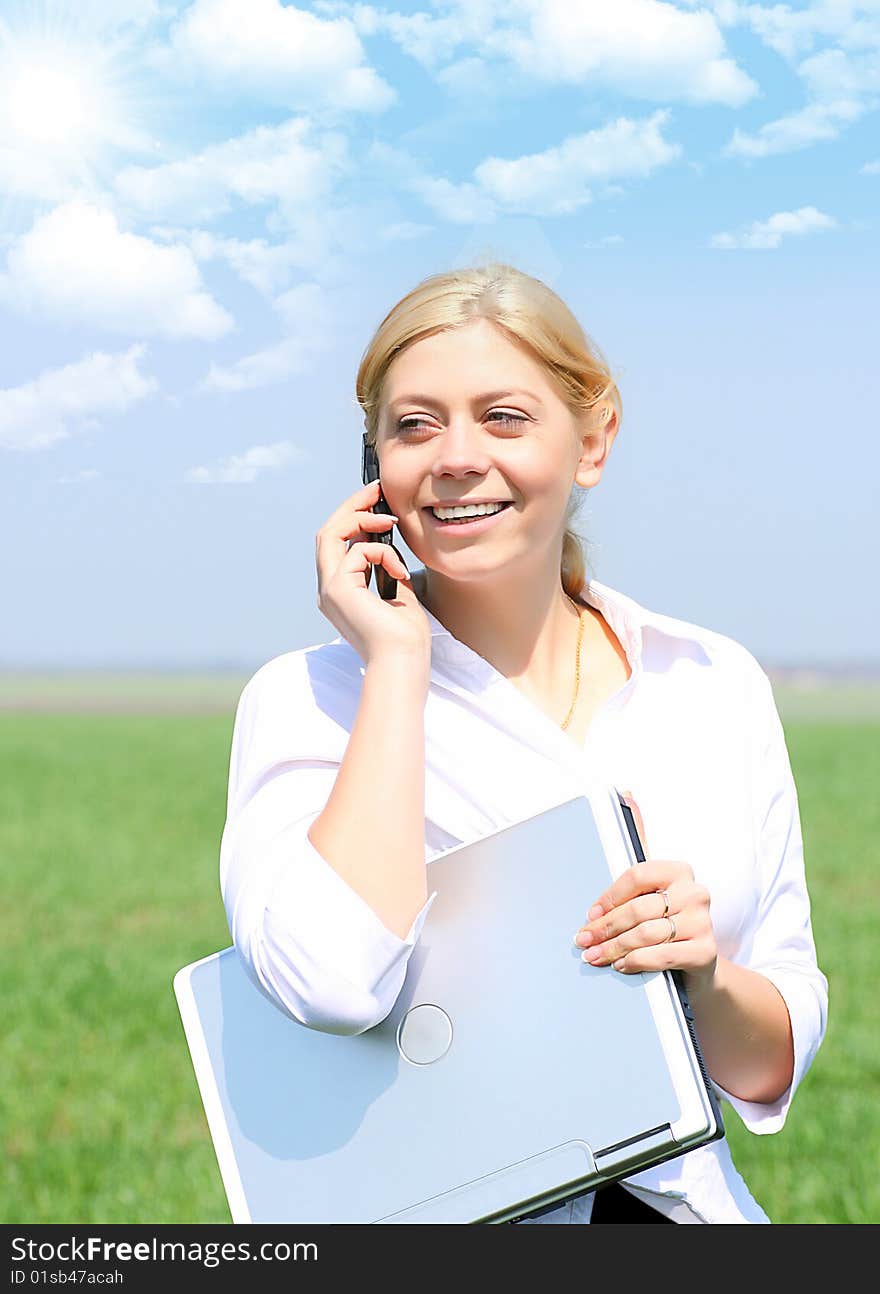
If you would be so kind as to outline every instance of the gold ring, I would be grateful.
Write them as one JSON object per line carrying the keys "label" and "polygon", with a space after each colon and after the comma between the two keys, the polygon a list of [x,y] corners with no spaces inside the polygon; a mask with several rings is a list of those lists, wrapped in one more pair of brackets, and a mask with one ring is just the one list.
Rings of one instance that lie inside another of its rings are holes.
{"label": "gold ring", "polygon": [[677,928],[671,915],[666,915],[665,919],[669,922],[670,928],[670,934],[665,942],[670,942],[675,940],[677,936]]}
{"label": "gold ring", "polygon": [[664,897],[664,911],[660,919],[667,918],[669,911],[669,904],[667,891],[662,889],[655,892]]}

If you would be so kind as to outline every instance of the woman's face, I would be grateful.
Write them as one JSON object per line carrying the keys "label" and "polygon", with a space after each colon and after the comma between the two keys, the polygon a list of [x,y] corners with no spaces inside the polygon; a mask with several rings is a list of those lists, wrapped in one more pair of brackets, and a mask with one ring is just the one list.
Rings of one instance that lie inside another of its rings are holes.
{"label": "woman's face", "polygon": [[[558,561],[567,504],[573,482],[588,487],[597,483],[612,435],[607,429],[588,436],[543,374],[542,365],[485,319],[422,339],[393,360],[386,375],[377,431],[377,448],[383,492],[409,548],[429,569],[457,578],[476,576],[522,557],[547,552],[549,561]],[[476,527],[438,524],[429,505],[450,505],[503,500],[511,506]]]}

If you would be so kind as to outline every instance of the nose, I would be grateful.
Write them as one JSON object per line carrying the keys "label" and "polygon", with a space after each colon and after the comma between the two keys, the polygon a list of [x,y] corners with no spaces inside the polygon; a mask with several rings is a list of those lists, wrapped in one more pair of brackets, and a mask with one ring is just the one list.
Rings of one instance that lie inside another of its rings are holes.
{"label": "nose", "polygon": [[471,474],[485,476],[491,467],[491,460],[487,451],[486,432],[482,426],[465,417],[450,420],[442,435],[436,437],[434,443],[436,447],[433,468],[434,476],[464,477]]}

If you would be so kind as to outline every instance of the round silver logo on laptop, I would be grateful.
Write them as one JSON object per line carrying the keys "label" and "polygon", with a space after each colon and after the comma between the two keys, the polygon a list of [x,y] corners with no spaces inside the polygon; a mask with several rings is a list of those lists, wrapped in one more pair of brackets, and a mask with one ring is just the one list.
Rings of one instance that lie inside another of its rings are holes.
{"label": "round silver logo on laptop", "polygon": [[445,1055],[451,1045],[453,1033],[452,1022],[444,1010],[432,1004],[421,1004],[412,1008],[401,1020],[397,1032],[397,1046],[402,1056],[413,1064],[422,1065],[431,1064]]}

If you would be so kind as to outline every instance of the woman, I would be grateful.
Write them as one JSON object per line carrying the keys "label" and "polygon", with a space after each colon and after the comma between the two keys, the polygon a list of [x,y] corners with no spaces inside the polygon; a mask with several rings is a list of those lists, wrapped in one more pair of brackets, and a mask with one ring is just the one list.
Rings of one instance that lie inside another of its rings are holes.
{"label": "woman", "polygon": [[[338,1033],[360,1033],[385,1018],[394,1005],[430,905],[426,866],[437,853],[571,798],[588,769],[631,795],[649,855],[571,919],[586,961],[625,974],[675,968],[683,972],[709,1074],[719,1091],[755,1133],[777,1131],[824,1035],[828,986],[815,960],[795,787],[768,677],[744,647],[721,635],[647,610],[586,576],[578,538],[568,528],[580,493],[598,485],[619,428],[620,396],[605,363],[565,304],[547,286],[509,266],[492,265],[428,277],[384,318],[362,359],[356,386],[392,518],[370,512],[380,498],[378,481],[357,490],[332,514],[317,535],[318,606],[341,634],[334,642],[280,656],[260,669],[241,694],[233,739],[228,814],[221,852],[221,884],[234,942],[255,982],[283,1009],[308,1026]],[[739,1176],[724,1139],[540,1215],[533,1221],[769,1221]],[[394,523],[424,567],[411,578],[395,549],[377,538]],[[399,580],[396,599],[383,602],[367,587],[374,563]]]}

